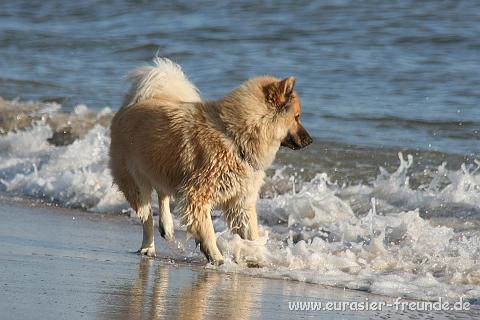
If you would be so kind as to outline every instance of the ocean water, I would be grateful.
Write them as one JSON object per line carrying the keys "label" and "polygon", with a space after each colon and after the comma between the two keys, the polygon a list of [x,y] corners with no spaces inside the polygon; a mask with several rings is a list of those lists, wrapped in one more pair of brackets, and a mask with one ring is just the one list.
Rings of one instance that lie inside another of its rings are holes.
{"label": "ocean water", "polygon": [[[476,304],[480,302],[480,90],[480,4],[475,1],[382,1],[236,2],[162,3],[113,0],[73,2],[57,1],[0,1],[0,97],[0,170],[0,191],[25,197],[39,198],[60,206],[82,208],[93,213],[130,213],[124,199],[113,186],[108,168],[109,122],[128,86],[121,80],[129,69],[149,62],[156,53],[179,62],[206,99],[217,99],[252,75],[295,76],[303,105],[302,120],[316,141],[304,151],[281,150],[265,182],[258,205],[262,236],[255,244],[228,234],[218,212],[214,212],[218,243],[227,260],[221,270],[318,283],[388,295],[424,299],[463,297]],[[175,259],[183,259],[185,242],[178,239]],[[248,261],[258,262],[263,268],[247,268]]]}

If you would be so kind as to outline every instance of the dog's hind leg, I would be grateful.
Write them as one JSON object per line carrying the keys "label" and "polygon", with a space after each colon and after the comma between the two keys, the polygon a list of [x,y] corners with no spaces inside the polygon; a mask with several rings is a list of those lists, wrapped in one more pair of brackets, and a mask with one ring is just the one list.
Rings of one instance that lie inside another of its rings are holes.
{"label": "dog's hind leg", "polygon": [[125,166],[117,165],[112,167],[112,173],[114,177],[114,181],[122,192],[132,208],[141,220],[143,225],[143,238],[142,245],[138,252],[151,257],[155,256],[155,248],[153,234],[154,236],[154,227],[151,206],[150,207],[152,189],[147,185],[139,185],[128,171]]}
{"label": "dog's hind leg", "polygon": [[139,215],[142,214],[148,215],[146,219],[142,219],[143,229],[143,239],[141,247],[138,251],[138,253],[151,257],[155,257],[156,253],[155,254],[154,231],[154,224],[153,219],[152,210],[149,204],[140,207],[139,211]]}
{"label": "dog's hind leg", "polygon": [[143,239],[141,247],[138,251],[140,254],[149,256],[150,257],[155,257],[154,228],[153,215],[151,205],[151,197],[152,187],[145,185],[139,187],[139,192],[138,203],[137,207],[136,212],[138,216],[142,222],[143,228]]}
{"label": "dog's hind leg", "polygon": [[158,228],[161,235],[164,239],[168,241],[173,239],[174,235],[173,222],[172,216],[170,210],[169,197],[158,190],[157,189],[159,208],[159,224]]}

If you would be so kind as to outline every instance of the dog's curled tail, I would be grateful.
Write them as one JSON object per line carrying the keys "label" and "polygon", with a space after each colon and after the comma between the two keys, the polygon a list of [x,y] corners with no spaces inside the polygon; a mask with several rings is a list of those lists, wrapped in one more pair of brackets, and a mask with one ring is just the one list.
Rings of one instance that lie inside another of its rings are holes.
{"label": "dog's curled tail", "polygon": [[127,107],[139,102],[145,100],[155,97],[163,97],[179,101],[190,102],[196,102],[201,101],[199,91],[193,83],[189,81],[179,65],[166,58],[156,57],[153,60],[154,66],[146,66],[135,69],[128,74],[126,78],[132,83],[131,87],[123,102],[122,107]]}

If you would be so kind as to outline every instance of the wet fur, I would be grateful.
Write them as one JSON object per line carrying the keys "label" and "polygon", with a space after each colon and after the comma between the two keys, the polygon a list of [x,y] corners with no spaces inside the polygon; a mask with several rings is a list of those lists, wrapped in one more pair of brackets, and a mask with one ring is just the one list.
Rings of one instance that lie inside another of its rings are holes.
{"label": "wet fur", "polygon": [[216,240],[210,215],[212,208],[220,206],[231,231],[246,239],[255,240],[258,236],[256,205],[257,197],[264,178],[264,171],[270,166],[283,139],[300,125],[295,119],[295,114],[300,112],[300,104],[293,89],[294,78],[288,78],[282,81],[270,76],[257,77],[247,81],[218,101],[201,101],[198,91],[177,65],[166,59],[156,58],[154,66],[144,67],[131,72],[132,88],[125,98],[123,105],[113,118],[111,128],[110,166],[114,181],[143,222],[143,240],[140,252],[150,256],[155,256],[153,217],[150,203],[152,190],[157,190],[160,208],[159,229],[162,236],[168,240],[173,237],[173,227],[168,198],[172,195],[179,199],[179,210],[182,222],[199,243],[202,251],[213,264],[223,263],[223,258],[216,245]]}

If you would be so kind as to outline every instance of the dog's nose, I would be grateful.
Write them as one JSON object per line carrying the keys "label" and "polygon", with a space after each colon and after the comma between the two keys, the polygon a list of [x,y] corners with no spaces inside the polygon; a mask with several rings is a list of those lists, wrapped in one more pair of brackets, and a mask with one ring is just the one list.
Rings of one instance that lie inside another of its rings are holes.
{"label": "dog's nose", "polygon": [[302,148],[307,146],[311,144],[313,141],[313,139],[310,136],[306,137],[306,138],[302,140]]}
{"label": "dog's nose", "polygon": [[303,148],[309,145],[313,142],[313,140],[305,128],[299,123],[298,125],[299,127],[297,132],[298,138],[299,136],[300,147]]}
{"label": "dog's nose", "polygon": [[310,145],[313,141],[313,139],[309,136],[308,136],[304,143],[304,146],[306,146]]}
{"label": "dog's nose", "polygon": [[313,141],[313,140],[309,134],[305,129],[302,133],[301,140],[301,142],[302,148],[307,146],[311,144]]}

